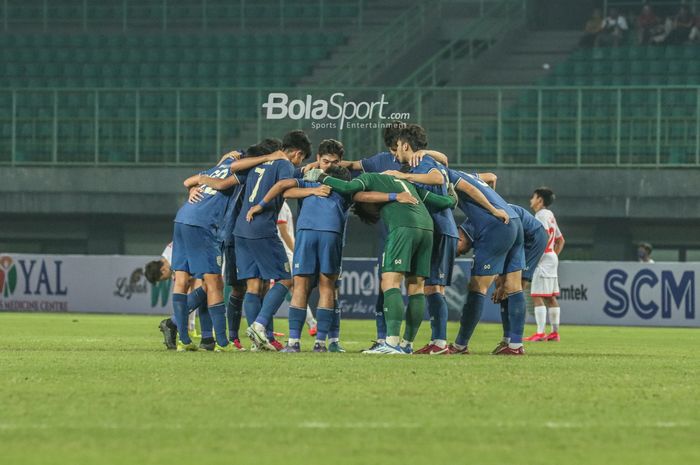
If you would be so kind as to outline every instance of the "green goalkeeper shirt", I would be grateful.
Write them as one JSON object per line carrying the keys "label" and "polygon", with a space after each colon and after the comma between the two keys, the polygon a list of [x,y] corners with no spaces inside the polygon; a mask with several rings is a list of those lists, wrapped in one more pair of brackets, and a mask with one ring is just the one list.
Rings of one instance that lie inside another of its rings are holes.
{"label": "green goalkeeper shirt", "polygon": [[426,207],[425,203],[437,209],[454,207],[454,200],[450,197],[438,195],[417,187],[408,181],[400,180],[388,175],[376,173],[364,173],[349,182],[330,177],[325,177],[322,182],[329,186],[335,191],[343,195],[353,194],[362,191],[373,191],[385,193],[400,193],[406,191],[420,201],[417,205],[394,202],[389,202],[381,208],[380,215],[389,230],[399,227],[408,227],[433,231],[433,221]]}

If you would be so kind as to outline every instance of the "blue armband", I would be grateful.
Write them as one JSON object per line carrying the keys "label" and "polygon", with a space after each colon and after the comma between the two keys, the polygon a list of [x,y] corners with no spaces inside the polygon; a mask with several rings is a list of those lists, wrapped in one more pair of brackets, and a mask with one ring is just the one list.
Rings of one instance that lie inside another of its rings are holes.
{"label": "blue armband", "polygon": [[396,201],[397,197],[397,194],[395,193],[389,193],[389,201],[392,202]]}

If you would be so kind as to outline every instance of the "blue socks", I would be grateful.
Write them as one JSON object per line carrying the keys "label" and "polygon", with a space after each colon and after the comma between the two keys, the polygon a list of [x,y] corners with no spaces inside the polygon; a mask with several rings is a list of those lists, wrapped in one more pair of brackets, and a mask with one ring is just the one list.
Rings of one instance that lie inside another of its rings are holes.
{"label": "blue socks", "polygon": [[524,330],[526,307],[525,297],[522,291],[519,291],[508,295],[508,301],[507,306],[510,325],[510,342],[516,344],[522,343],[522,338]]}
{"label": "blue socks", "polygon": [[206,304],[206,297],[207,299],[206,293],[202,287],[200,286],[187,295],[187,306],[188,310],[193,311],[198,308],[203,304]]}
{"label": "blue socks", "polygon": [[384,304],[384,297],[383,292],[379,291],[375,309],[375,318],[377,335],[377,339],[386,339],[387,333],[387,328],[383,310]]}
{"label": "blue socks", "polygon": [[198,314],[200,323],[201,335],[202,339],[207,338],[213,337],[213,324],[212,319],[207,306],[204,304],[198,308]]}
{"label": "blue socks", "polygon": [[300,339],[303,328],[306,318],[306,309],[290,306],[289,309],[289,314],[288,318],[289,322],[289,339]]}
{"label": "blue socks", "polygon": [[252,325],[255,321],[261,309],[261,300],[259,295],[250,293],[246,293],[244,296],[243,305],[243,309],[245,312],[246,317],[248,326]]}
{"label": "blue socks", "polygon": [[500,301],[500,306],[501,318],[503,330],[503,338],[510,338],[510,323],[508,311],[509,306],[508,303],[508,299]]}
{"label": "blue socks", "polygon": [[337,304],[336,300],[333,312],[333,316],[328,334],[328,339],[339,339],[340,333],[341,311]]}
{"label": "blue socks", "polygon": [[230,341],[239,338],[239,332],[242,315],[243,300],[240,298],[235,296],[231,292],[226,309],[226,314]]}
{"label": "blue socks", "polygon": [[317,329],[316,340],[325,342],[331,327],[334,311],[333,309],[327,308],[318,307],[316,316],[317,322]]}
{"label": "blue socks", "polygon": [[431,340],[447,340],[448,306],[445,296],[438,292],[433,294],[426,296],[426,301],[429,313],[432,333]]}
{"label": "blue socks", "polygon": [[209,306],[209,312],[213,325],[217,344],[222,347],[227,346],[229,342],[227,337],[226,320],[226,312],[224,302],[219,302],[219,303]]}
{"label": "blue socks", "polygon": [[480,319],[482,314],[485,295],[474,291],[469,291],[465,305],[464,305],[460,321],[460,327],[459,332],[454,342],[462,347],[467,345]]}
{"label": "blue socks", "polygon": [[262,307],[259,313],[255,319],[256,322],[266,327],[283,302],[288,292],[288,288],[280,282],[277,282],[267,293],[262,303]]}
{"label": "blue socks", "polygon": [[187,306],[187,295],[180,293],[173,293],[172,300],[175,319],[178,329],[178,334],[181,342],[188,344],[192,342],[189,336],[187,325],[189,312]]}

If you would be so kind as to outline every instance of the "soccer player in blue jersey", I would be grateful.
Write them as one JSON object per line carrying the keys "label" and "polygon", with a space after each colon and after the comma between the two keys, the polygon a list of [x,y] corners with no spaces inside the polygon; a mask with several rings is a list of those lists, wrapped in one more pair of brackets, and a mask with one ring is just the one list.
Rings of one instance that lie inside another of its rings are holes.
{"label": "soccer player in blue jersey", "polygon": [[[319,301],[317,311],[317,333],[313,352],[326,352],[325,343],[334,319],[336,304],[336,282],[341,270],[343,241],[351,199],[334,192],[317,182],[308,182],[301,179],[287,179],[279,182],[268,192],[261,203],[267,205],[277,196],[284,192],[284,197],[300,199],[301,207],[297,222],[297,236],[292,269],[294,278],[293,293],[289,313],[289,340],[284,352],[300,352],[300,338],[306,314],[309,291],[317,282],[319,289]],[[335,140],[330,139],[320,142],[318,153],[318,165],[320,169],[334,177],[350,181],[349,170],[336,166],[342,158],[344,151],[342,144]],[[264,209],[259,205],[254,207],[246,214],[249,222]],[[329,349],[334,352],[342,351],[337,341],[332,341]]]}
{"label": "soccer player in blue jersey", "polygon": [[450,348],[450,353],[469,354],[468,343],[481,317],[486,291],[500,273],[505,275],[504,289],[507,295],[510,330],[510,343],[494,352],[500,355],[524,355],[522,343],[525,315],[525,300],[522,292],[521,273],[525,265],[522,224],[519,217],[497,193],[475,175],[449,169],[448,174],[460,198],[459,205],[467,219],[460,227],[460,242],[457,253],[464,253],[465,237],[469,238],[474,248],[474,260],[468,290],[467,300],[464,306],[460,322],[460,329],[454,343]]}
{"label": "soccer player in blue jersey", "polygon": [[[284,136],[282,144],[282,152],[286,158],[262,164],[249,172],[240,212],[234,225],[235,248],[238,278],[246,280],[246,292],[243,304],[249,325],[246,332],[256,347],[266,350],[276,350],[267,337],[265,328],[279,308],[292,284],[290,268],[284,247],[277,234],[276,220],[283,201],[282,196],[277,196],[268,204],[263,201],[265,194],[280,180],[293,178],[294,168],[310,155],[311,147],[308,136],[302,131],[292,131]],[[249,223],[246,219],[246,213],[254,206],[260,204],[264,210]],[[261,295],[263,280],[274,280],[275,282],[262,300]]]}
{"label": "soccer player in blue jersey", "polygon": [[[430,275],[425,282],[425,293],[427,306],[430,317],[432,334],[430,343],[413,353],[435,355],[448,353],[447,334],[448,307],[445,297],[445,287],[450,285],[459,236],[456,224],[452,213],[449,209],[439,210],[428,208],[434,224],[434,232],[431,259]],[[411,182],[438,195],[448,195],[448,185],[447,168],[430,156],[424,156],[417,165],[406,172],[390,170],[385,173]],[[410,124],[401,129],[398,135],[397,152],[397,159],[406,166],[418,151],[427,147],[427,135],[421,126]]]}
{"label": "soccer player in blue jersey", "polygon": [[[270,156],[238,161],[236,153],[225,156],[215,166],[184,181],[185,188],[191,189],[190,198],[179,210],[175,218],[172,268],[175,272],[173,304],[179,334],[178,351],[197,351],[197,347],[191,340],[187,331],[187,286],[191,276],[202,277],[207,295],[207,305],[217,339],[214,350],[221,352],[231,351],[226,334],[226,319],[223,298],[223,281],[221,277],[221,227],[224,215],[230,203],[232,192],[218,191],[207,185],[207,180],[228,178],[235,171],[244,169],[274,158]],[[237,176],[233,175],[233,184],[237,183]]]}
{"label": "soccer player in blue jersey", "polygon": [[[523,229],[524,243],[525,266],[522,272],[522,286],[523,292],[528,290],[535,270],[540,259],[545,250],[548,239],[548,235],[544,225],[525,209],[517,205],[509,204],[512,210],[520,217]],[[500,303],[501,307],[501,316],[504,334],[502,342],[493,352],[497,352],[510,342],[510,327],[508,311],[508,301],[506,297],[505,286],[505,276],[499,276],[496,281],[496,290],[494,291],[493,298],[494,303]]]}

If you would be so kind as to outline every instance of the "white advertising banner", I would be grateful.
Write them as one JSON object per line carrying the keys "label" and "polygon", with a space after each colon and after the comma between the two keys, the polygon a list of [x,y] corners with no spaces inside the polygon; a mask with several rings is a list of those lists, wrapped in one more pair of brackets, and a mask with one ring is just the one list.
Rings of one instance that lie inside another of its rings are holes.
{"label": "white advertising banner", "polygon": [[151,314],[166,314],[171,312],[170,296],[172,283],[168,280],[152,285],[147,282],[143,274],[143,267],[150,260],[158,259],[160,256],[98,256],[22,254],[0,253],[0,311],[43,312],[89,312]]}
{"label": "white advertising banner", "polygon": [[634,326],[672,326],[699,327],[700,321],[696,313],[696,300],[699,289],[700,262],[675,263],[595,262],[561,261],[559,267],[561,318],[563,324],[607,325]]}

